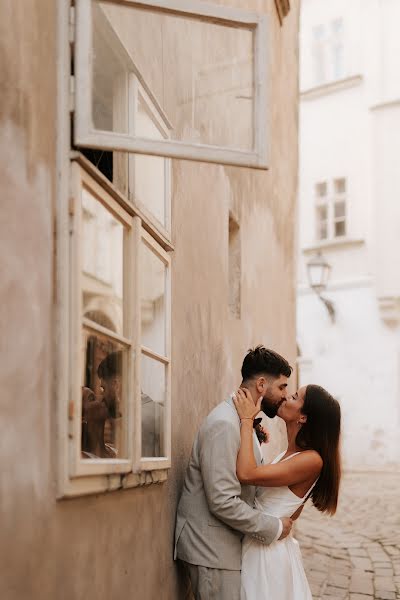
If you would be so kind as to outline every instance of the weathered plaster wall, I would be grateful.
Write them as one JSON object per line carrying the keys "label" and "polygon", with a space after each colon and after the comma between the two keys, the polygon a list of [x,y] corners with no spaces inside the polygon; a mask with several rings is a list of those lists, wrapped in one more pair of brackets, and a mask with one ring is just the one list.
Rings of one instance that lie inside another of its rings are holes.
{"label": "weathered plaster wall", "polygon": [[[58,377],[52,368],[54,295],[53,277],[56,129],[56,4],[50,0],[27,0],[22,3],[4,2],[0,9],[0,71],[3,75],[0,90],[0,180],[2,188],[1,233],[1,336],[3,348],[0,370],[2,397],[2,448],[1,507],[2,540],[0,585],[2,597],[8,600],[37,599],[45,600],[172,599],[184,597],[172,556],[175,509],[194,434],[203,417],[238,383],[241,360],[248,347],[261,342],[280,351],[295,363],[294,231],[297,170],[297,57],[298,5],[295,1],[282,29],[279,24],[273,0],[244,0],[228,3],[271,13],[272,53],[270,69],[272,158],[269,173],[184,162],[174,164],[173,237],[176,248],[173,258],[173,390],[173,466],[166,484],[65,501],[56,501],[55,420],[54,380]],[[228,272],[228,217],[230,208],[239,220],[242,243],[242,318],[236,321],[229,313]]]}
{"label": "weathered plaster wall", "polygon": [[0,237],[1,267],[0,271],[1,391],[1,442],[2,472],[0,480],[2,548],[0,582],[1,596],[10,600],[28,598],[53,598],[53,576],[50,562],[54,552],[54,487],[52,465],[52,400],[50,391],[52,383],[51,357],[52,281],[52,217],[55,183],[55,57],[56,51],[54,3],[49,0],[28,0],[24,2],[1,2],[0,13],[0,181],[1,186]]}

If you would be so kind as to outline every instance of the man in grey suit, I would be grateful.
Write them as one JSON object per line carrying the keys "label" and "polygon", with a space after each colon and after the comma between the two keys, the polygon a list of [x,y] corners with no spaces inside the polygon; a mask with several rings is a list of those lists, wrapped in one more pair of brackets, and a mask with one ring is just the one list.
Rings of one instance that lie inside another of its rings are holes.
{"label": "man in grey suit", "polygon": [[[174,557],[182,561],[189,574],[194,595],[196,600],[240,600],[241,539],[245,533],[267,544],[284,537],[290,532],[292,524],[291,519],[279,519],[252,508],[256,489],[252,486],[241,486],[236,475],[236,461],[240,443],[240,420],[230,396],[210,413],[203,422],[196,436],[185,478],[182,495],[178,506],[175,536],[175,548]],[[287,381],[292,369],[287,361],[277,353],[262,346],[258,346],[245,356],[242,367],[242,386],[250,390],[255,406],[262,395],[262,410],[269,417],[274,417],[287,392]],[[259,465],[262,460],[257,438],[254,432],[255,456]]]}

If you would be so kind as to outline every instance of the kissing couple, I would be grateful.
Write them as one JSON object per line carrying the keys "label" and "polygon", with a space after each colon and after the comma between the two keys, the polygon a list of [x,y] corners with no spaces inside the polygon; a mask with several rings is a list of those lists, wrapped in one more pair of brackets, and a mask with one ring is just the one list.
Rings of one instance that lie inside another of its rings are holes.
{"label": "kissing couple", "polygon": [[[174,557],[182,561],[190,579],[195,600],[313,600],[305,574],[298,543],[290,534],[293,521],[299,517],[306,501],[310,498],[317,510],[333,515],[336,511],[341,471],[339,448],[341,414],[339,403],[322,387],[315,385],[302,386],[292,397],[287,397],[287,387],[292,368],[281,355],[262,346],[257,346],[245,355],[242,367],[242,382],[240,388],[211,412],[205,419],[196,435],[177,512]],[[270,418],[278,416],[286,423],[287,449],[276,457],[271,464],[263,464],[259,442],[252,423],[261,409]]]}

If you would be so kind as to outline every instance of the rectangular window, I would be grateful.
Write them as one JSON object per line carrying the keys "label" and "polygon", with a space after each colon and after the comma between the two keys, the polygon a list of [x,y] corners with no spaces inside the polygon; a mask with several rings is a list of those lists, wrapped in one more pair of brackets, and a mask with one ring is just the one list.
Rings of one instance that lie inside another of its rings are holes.
{"label": "rectangular window", "polygon": [[170,258],[150,232],[144,230],[141,219],[132,215],[86,172],[76,163],[72,163],[71,235],[70,240],[71,273],[72,337],[69,451],[70,463],[70,476],[125,476],[133,472],[168,468],[170,464]]}
{"label": "rectangular window", "polygon": [[344,41],[343,36],[344,30],[343,23],[343,19],[339,18],[331,22],[331,42],[330,46],[331,60],[331,73],[333,81],[345,77],[344,60]]}
{"label": "rectangular window", "polygon": [[169,262],[168,255],[159,248],[148,235],[143,232],[142,237],[140,256],[140,283],[141,331],[141,405],[142,409],[141,424],[141,467],[151,465],[153,460],[166,460],[170,453],[170,440],[167,434],[169,427],[169,405],[167,398],[169,388],[170,354],[169,330],[170,326],[169,317]]}
{"label": "rectangular window", "polygon": [[344,24],[342,18],[337,18],[328,23],[314,26],[312,30],[312,57],[314,85],[322,85],[345,77],[344,32]]}
{"label": "rectangular window", "polygon": [[[115,152],[130,152],[263,168],[267,168],[266,68],[267,58],[267,26],[265,16],[193,0],[138,1],[121,3],[116,0],[76,0],[75,88],[74,131],[76,146]],[[126,158],[122,158],[122,165],[112,166],[115,171],[127,171]]]}
{"label": "rectangular window", "polygon": [[341,237],[346,235],[346,179],[340,178],[333,181],[334,188],[333,209],[334,231],[334,237]]}
{"label": "rectangular window", "polygon": [[328,205],[318,205],[316,211],[317,209],[317,239],[322,240],[327,239],[328,235]]}
{"label": "rectangular window", "polygon": [[326,51],[326,34],[324,25],[316,25],[312,31],[312,45],[313,67],[313,76],[315,85],[320,85],[324,83],[327,78]]}
{"label": "rectangular window", "polygon": [[320,182],[315,185],[315,204],[316,226],[316,238],[320,241],[342,237],[347,234],[346,219],[346,178],[335,179],[331,182]]}

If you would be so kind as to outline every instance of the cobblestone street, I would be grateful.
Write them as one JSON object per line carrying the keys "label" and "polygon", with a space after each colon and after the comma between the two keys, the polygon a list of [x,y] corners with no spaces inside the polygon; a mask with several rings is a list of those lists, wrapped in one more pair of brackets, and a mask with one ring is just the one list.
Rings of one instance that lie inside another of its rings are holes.
{"label": "cobblestone street", "polygon": [[296,537],[300,543],[305,567],[312,591],[314,600],[369,600],[373,598],[381,600],[393,600],[400,599],[400,473],[372,473],[348,473],[343,478],[340,502],[337,513],[333,518],[322,515],[309,503],[306,507],[296,527]]}

